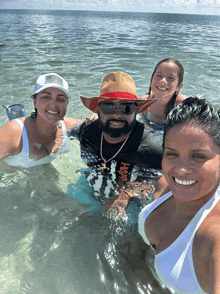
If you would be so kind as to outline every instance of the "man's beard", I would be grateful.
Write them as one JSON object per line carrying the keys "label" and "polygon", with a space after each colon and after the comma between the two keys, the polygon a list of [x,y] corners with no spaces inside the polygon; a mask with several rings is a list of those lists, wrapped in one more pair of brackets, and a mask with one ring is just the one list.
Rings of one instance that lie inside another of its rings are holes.
{"label": "man's beard", "polygon": [[[126,135],[132,131],[136,124],[136,117],[129,125],[127,121],[128,120],[120,119],[111,119],[107,120],[105,124],[102,123],[99,116],[98,122],[99,120],[99,125],[103,132],[107,134],[111,137],[114,138],[118,138],[123,136]],[[124,127],[120,128],[114,128],[110,127],[110,122],[113,122],[111,121],[120,122],[124,123]]]}

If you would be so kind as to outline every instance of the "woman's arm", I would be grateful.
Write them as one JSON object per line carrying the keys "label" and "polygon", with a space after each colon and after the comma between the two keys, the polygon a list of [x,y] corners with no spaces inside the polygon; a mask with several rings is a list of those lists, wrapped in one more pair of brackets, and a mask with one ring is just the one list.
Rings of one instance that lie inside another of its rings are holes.
{"label": "woman's arm", "polygon": [[82,124],[82,121],[80,120],[69,117],[64,117],[64,121],[66,126],[67,132],[67,133],[71,133],[70,132],[73,128],[78,126]]}
{"label": "woman's arm", "polygon": [[[79,126],[83,123],[81,120],[72,118],[70,117],[65,117],[64,120],[67,130],[67,133],[70,133],[73,128],[77,128]],[[86,120],[92,121],[98,119],[98,115],[95,113],[93,113],[90,117],[86,117]]]}
{"label": "woman's arm", "polygon": [[155,200],[162,196],[163,195],[169,192],[170,190],[170,189],[166,181],[164,176],[163,176],[156,182],[155,187],[155,191],[153,195],[153,200]]}
{"label": "woman's arm", "polygon": [[210,244],[209,256],[210,256],[209,264],[210,272],[210,288],[209,293],[212,294],[220,294],[220,217],[218,216],[214,219],[214,224],[212,220],[209,227],[209,234],[208,236]]}
{"label": "woman's arm", "polygon": [[13,121],[8,121],[0,130],[0,160],[1,160],[9,156],[15,155],[21,152],[22,146],[22,131],[20,127],[17,122]]}

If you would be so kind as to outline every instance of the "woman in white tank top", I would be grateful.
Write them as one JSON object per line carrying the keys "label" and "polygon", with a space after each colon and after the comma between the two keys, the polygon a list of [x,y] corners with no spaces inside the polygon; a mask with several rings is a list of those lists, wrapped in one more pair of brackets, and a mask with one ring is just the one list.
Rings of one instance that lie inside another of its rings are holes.
{"label": "woman in white tank top", "polygon": [[155,268],[158,275],[164,285],[174,290],[174,293],[187,293],[202,294],[207,293],[220,294],[220,190],[219,186],[220,178],[220,119],[219,112],[212,107],[206,100],[195,97],[189,97],[172,110],[168,116],[164,126],[164,152],[162,166],[165,179],[171,191],[144,207],[139,216],[139,231],[145,242],[152,245],[155,249]]}
{"label": "woman in white tank top", "polygon": [[41,75],[37,80],[34,91],[33,98],[35,112],[29,117],[22,117],[18,119],[10,121],[3,126],[0,130],[0,160],[4,159],[10,165],[15,166],[30,167],[36,165],[43,164],[52,161],[57,153],[68,151],[66,143],[67,139],[67,134],[73,127],[81,124],[81,121],[70,117],[65,117],[67,106],[71,97],[68,88],[68,83],[60,76],[54,73],[49,74]]}

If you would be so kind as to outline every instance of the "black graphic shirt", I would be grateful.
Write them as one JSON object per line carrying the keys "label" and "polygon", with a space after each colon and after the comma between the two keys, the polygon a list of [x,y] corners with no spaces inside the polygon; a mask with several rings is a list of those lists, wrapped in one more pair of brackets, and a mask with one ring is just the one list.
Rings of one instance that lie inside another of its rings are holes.
{"label": "black graphic shirt", "polygon": [[[127,182],[142,181],[146,178],[156,177],[161,176],[162,144],[162,136],[154,131],[150,128],[146,128],[142,123],[137,122],[125,145],[124,145],[122,149],[113,159],[106,163],[106,169],[103,169],[103,161],[100,155],[100,147],[102,130],[100,129],[98,121],[89,122],[85,121],[81,126],[78,132],[78,136],[81,146],[81,156],[83,161],[91,168],[84,172],[87,179],[94,192],[93,195],[97,200],[104,200],[115,194],[116,187],[123,187]],[[103,139],[102,154],[105,160],[107,160],[114,156],[120,148],[123,142],[116,144],[111,144]]]}

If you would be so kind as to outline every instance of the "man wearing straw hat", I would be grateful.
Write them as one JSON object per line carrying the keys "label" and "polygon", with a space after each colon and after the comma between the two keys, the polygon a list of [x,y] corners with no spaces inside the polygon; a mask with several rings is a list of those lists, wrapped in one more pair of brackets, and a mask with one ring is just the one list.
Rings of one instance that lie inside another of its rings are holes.
{"label": "man wearing straw hat", "polygon": [[94,191],[94,195],[98,201],[102,201],[115,195],[115,189],[124,187],[127,182],[139,181],[144,176],[152,176],[152,169],[161,169],[162,149],[162,136],[151,129],[147,129],[144,125],[136,120],[136,115],[149,107],[156,99],[146,100],[137,100],[135,82],[128,74],[121,72],[112,72],[105,76],[102,83],[99,97],[88,98],[81,96],[80,97],[84,105],[93,112],[98,114],[98,119],[94,121],[87,121],[80,127],[78,135],[81,146],[81,156],[88,166],[94,168],[96,173],[89,172],[86,176]]}

